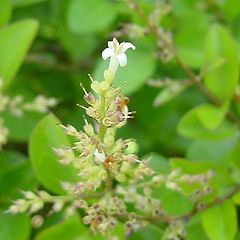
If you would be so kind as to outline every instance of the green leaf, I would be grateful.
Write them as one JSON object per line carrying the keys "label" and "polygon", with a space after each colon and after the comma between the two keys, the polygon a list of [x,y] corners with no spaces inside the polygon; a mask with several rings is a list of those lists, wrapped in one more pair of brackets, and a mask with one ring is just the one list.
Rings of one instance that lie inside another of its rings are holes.
{"label": "green leaf", "polygon": [[[132,94],[137,91],[140,87],[142,87],[146,80],[151,76],[155,69],[155,62],[151,55],[146,51],[140,51],[142,50],[135,51],[131,51],[129,50],[128,54],[127,52],[128,62],[127,66],[123,67],[119,67],[115,78],[114,81],[115,86],[123,86],[122,89],[124,93],[128,95]],[[109,61],[106,61],[100,60],[97,65],[93,75],[95,79],[101,81],[103,78],[103,72],[107,69]],[[123,84],[126,83],[125,85]]]}
{"label": "green leaf", "polygon": [[156,153],[151,153],[148,157],[148,155],[144,158],[147,159],[148,159],[148,166],[154,170],[154,171],[159,172],[166,173],[170,170],[168,162],[166,158]]}
{"label": "green leaf", "polygon": [[210,29],[207,36],[206,40],[205,53],[205,66],[208,66],[215,62],[219,59],[225,59],[224,63],[220,67],[206,73],[204,78],[204,82],[206,86],[210,92],[221,100],[228,100],[234,95],[237,85],[239,73],[238,67],[237,50],[233,41],[233,40],[227,31],[222,27],[218,25],[213,25]]}
{"label": "green leaf", "polygon": [[239,230],[235,239],[236,240],[240,240],[240,232]]}
{"label": "green leaf", "polygon": [[202,224],[206,233],[210,240],[233,240],[236,234],[237,228],[237,215],[236,210],[233,204],[230,200],[226,200],[226,201],[203,212],[202,217]]}
{"label": "green leaf", "polygon": [[184,90],[185,90],[187,86],[180,82],[175,82],[171,85],[163,89],[157,96],[154,101],[154,106],[156,106],[156,107],[164,104],[171,100],[178,95]]}
{"label": "green leaf", "polygon": [[238,169],[239,171],[240,169],[240,142],[238,139],[238,141],[234,147],[233,148],[230,154],[229,155],[230,162],[231,160]]}
{"label": "green leaf", "polygon": [[77,173],[75,169],[70,165],[64,166],[59,163],[59,158],[53,153],[53,148],[65,147],[71,146],[69,140],[59,125],[59,121],[53,114],[49,114],[41,120],[34,130],[30,139],[30,156],[36,175],[40,181],[45,187],[54,192],[60,194],[65,193],[61,187],[61,182],[73,182],[77,181]]}
{"label": "green leaf", "polygon": [[236,193],[232,198],[233,203],[237,205],[240,205],[240,191]]}
{"label": "green leaf", "polygon": [[[17,161],[19,154],[15,153],[15,154],[11,153],[13,154],[9,154],[8,158],[5,158],[3,163],[2,158],[1,154],[0,156],[0,167],[4,169],[0,171],[0,198],[1,202],[4,202],[9,203],[9,199],[13,199],[17,198],[21,196],[20,190],[33,190],[35,189],[37,185],[37,181],[33,172],[30,162],[26,159],[23,161],[21,159]],[[16,161],[14,164],[12,162],[13,160]],[[11,159],[14,158],[16,159]]]}
{"label": "green leaf", "polygon": [[194,163],[182,158],[170,158],[169,161],[170,161],[170,165],[172,169],[176,169],[181,171],[181,173],[192,174],[197,174],[203,172],[205,172],[212,167],[212,164],[207,162],[195,163]]}
{"label": "green leaf", "polygon": [[0,27],[6,23],[7,23],[11,16],[12,12],[12,8],[10,0],[1,0],[0,16]]}
{"label": "green leaf", "polygon": [[239,1],[231,0],[224,0],[224,1],[220,3],[221,10],[222,10],[225,16],[228,20],[232,20],[236,18],[236,17],[240,15],[240,3]]}
{"label": "green leaf", "polygon": [[210,240],[207,237],[201,224],[201,220],[198,215],[196,215],[190,219],[187,223],[186,228],[186,240]]}
{"label": "green leaf", "polygon": [[19,152],[12,150],[5,150],[0,152],[0,166],[1,164],[0,171],[0,177],[3,176],[4,173],[13,167],[17,166],[17,165],[25,162],[27,158],[25,155]]}
{"label": "green leaf", "polygon": [[[3,87],[6,88],[10,83],[20,66],[30,46],[37,31],[38,27],[38,23],[34,20],[23,20],[5,27],[0,30],[0,76],[3,80]],[[17,45],[16,43],[17,40]]]}
{"label": "green leaf", "polygon": [[[180,193],[176,191],[169,189],[163,186],[153,190],[153,197],[157,198],[161,200],[161,204],[164,210],[165,211],[169,214],[173,216],[179,216],[187,213],[191,211],[193,207],[193,205],[191,201]],[[177,201],[177,205],[176,203]]]}
{"label": "green leaf", "polygon": [[81,222],[77,214],[74,214],[66,220],[44,230],[37,235],[36,240],[51,240],[55,239],[68,240],[85,240],[92,239],[88,236],[87,231],[87,229]]}
{"label": "green leaf", "polygon": [[19,7],[31,5],[39,3],[46,1],[49,1],[47,0],[11,0],[14,7]]}
{"label": "green leaf", "polygon": [[203,125],[206,128],[210,130],[216,129],[221,123],[223,120],[224,119],[227,108],[226,107],[222,108],[222,109],[210,104],[203,104],[197,108],[196,113],[200,121]]}
{"label": "green leaf", "polygon": [[187,151],[187,159],[191,161],[196,162],[207,161],[213,163],[222,163],[233,149],[238,139],[238,135],[237,134],[233,136],[232,137],[217,141],[197,140],[193,142],[190,146]]}
{"label": "green leaf", "polygon": [[71,0],[69,6],[67,19],[68,17],[68,24],[71,31],[78,33],[100,32],[101,31],[105,28],[109,26],[114,20],[116,15],[114,5],[107,2],[108,1],[96,0],[89,0],[85,1],[81,0]]}
{"label": "green leaf", "polygon": [[140,229],[132,234],[131,235],[128,239],[131,240],[149,240],[149,239],[153,240],[157,240],[161,239],[163,232],[161,229],[151,224],[148,224],[148,225]]}
{"label": "green leaf", "polygon": [[[200,119],[199,116],[199,109],[201,109],[201,105],[200,107],[196,107],[191,110],[184,115],[181,119],[179,123],[178,122],[177,131],[183,136],[195,139],[208,140],[219,140],[227,137],[233,135],[236,130],[235,126],[227,121],[223,121],[217,128],[213,129],[208,129],[204,126],[202,122],[204,121],[206,126],[206,122],[208,119],[203,113],[201,116],[201,110],[200,113]],[[216,122],[216,119],[215,122],[211,120],[213,122],[207,124],[211,126],[215,126],[218,124],[219,118]]]}
{"label": "green leaf", "polygon": [[[34,112],[27,112],[22,116],[15,116],[8,112],[4,112],[2,115],[3,119],[4,119],[5,125],[9,130],[9,134],[8,136],[10,140],[13,140],[19,142],[26,142],[28,139],[32,131],[38,122],[42,117],[42,114]],[[20,125],[21,127],[18,126]]]}
{"label": "green leaf", "polygon": [[0,213],[0,239],[5,240],[28,240],[30,236],[30,221],[27,215],[23,214],[13,215],[8,214]]}
{"label": "green leaf", "polygon": [[[207,15],[205,12],[193,9],[193,7],[188,7],[187,9],[183,10],[176,14],[176,18],[175,25],[176,32],[175,41],[177,52],[180,57],[184,63],[190,66],[195,68],[199,68],[202,64],[204,60],[204,42],[205,36],[207,29],[209,20]],[[188,23],[191,22],[191,24]]]}

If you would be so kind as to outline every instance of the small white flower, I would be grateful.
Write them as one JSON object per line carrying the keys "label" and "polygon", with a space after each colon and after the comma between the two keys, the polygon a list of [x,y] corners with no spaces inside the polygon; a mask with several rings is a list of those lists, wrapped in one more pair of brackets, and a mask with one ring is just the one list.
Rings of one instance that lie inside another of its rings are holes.
{"label": "small white flower", "polygon": [[105,49],[102,53],[102,58],[105,60],[110,57],[111,57],[115,56],[117,59],[121,67],[126,66],[127,62],[127,57],[125,53],[129,48],[133,48],[131,49],[135,50],[135,46],[132,43],[128,42],[122,42],[120,45],[116,38],[113,38],[113,41],[108,41],[108,48]]}
{"label": "small white flower", "polygon": [[94,156],[96,164],[97,163],[103,163],[105,161],[106,157],[104,152],[100,152],[96,149],[94,152]]}
{"label": "small white flower", "polygon": [[102,53],[102,58],[105,60],[109,58],[110,58],[109,71],[110,69],[113,75],[114,75],[119,65],[122,67],[126,66],[127,62],[127,57],[125,53],[129,48],[131,48],[135,51],[135,47],[132,43],[128,42],[123,42],[119,44],[118,40],[115,38],[113,38],[113,41],[108,41],[108,48],[105,49]]}

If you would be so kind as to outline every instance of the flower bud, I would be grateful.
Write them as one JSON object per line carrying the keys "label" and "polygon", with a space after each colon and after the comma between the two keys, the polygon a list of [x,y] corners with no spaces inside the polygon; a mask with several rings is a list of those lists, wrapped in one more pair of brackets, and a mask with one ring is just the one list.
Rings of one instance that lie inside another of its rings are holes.
{"label": "flower bud", "polygon": [[82,219],[84,224],[90,224],[92,219],[92,217],[90,216],[84,216],[86,217],[82,217],[84,218]]}
{"label": "flower bud", "polygon": [[30,207],[30,212],[33,213],[37,212],[38,211],[42,208],[43,208],[44,203],[42,203],[44,202],[40,200],[36,200]]}
{"label": "flower bud", "polygon": [[54,212],[58,212],[61,211],[64,205],[64,202],[62,200],[59,200],[55,201],[55,202],[53,206],[53,210]]}
{"label": "flower bud", "polygon": [[100,94],[101,93],[101,89],[100,82],[96,81],[93,81],[91,85],[92,90],[97,93]]}
{"label": "flower bud", "polygon": [[116,180],[120,182],[125,182],[126,181],[126,177],[125,174],[120,173],[116,176]]}
{"label": "flower bud", "polygon": [[88,95],[84,95],[84,98],[87,103],[93,106],[96,102],[96,100],[93,94],[91,93],[86,94]]}
{"label": "flower bud", "polygon": [[62,126],[66,134],[72,136],[76,136],[77,132],[78,133],[76,129],[71,125],[69,125],[65,126],[61,125],[61,128]]}
{"label": "flower bud", "polygon": [[33,216],[31,220],[32,226],[37,228],[41,226],[43,223],[43,217],[39,215],[34,215],[36,216]]}
{"label": "flower bud", "polygon": [[34,192],[28,191],[23,191],[23,195],[26,199],[31,200],[32,200],[37,198],[36,194],[32,193]]}
{"label": "flower bud", "polygon": [[42,190],[38,192],[39,197],[43,199],[44,200],[49,200],[51,197],[52,196],[45,191]]}
{"label": "flower bud", "polygon": [[84,131],[85,131],[87,135],[91,137],[92,136],[94,136],[95,132],[94,134],[94,129],[92,125],[91,124],[87,124],[85,125],[84,126]]}

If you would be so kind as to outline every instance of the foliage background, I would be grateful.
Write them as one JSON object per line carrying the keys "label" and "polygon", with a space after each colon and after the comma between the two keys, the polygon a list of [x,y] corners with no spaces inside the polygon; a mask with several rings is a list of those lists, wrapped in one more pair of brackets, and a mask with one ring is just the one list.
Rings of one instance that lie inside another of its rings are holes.
{"label": "foliage background", "polygon": [[[0,0],[0,75],[5,81],[4,91],[11,96],[19,94],[23,95],[25,99],[30,100],[37,94],[58,98],[59,104],[51,111],[65,124],[71,124],[81,130],[83,123],[83,112],[75,105],[83,102],[83,93],[79,85],[81,81],[88,89],[89,84],[88,73],[92,73],[95,79],[101,79],[101,73],[105,66],[100,56],[108,40],[127,23],[133,23],[141,26],[145,24],[124,1],[104,0]],[[233,181],[228,175],[230,163],[234,162],[239,168],[239,135],[236,127],[224,128],[223,135],[219,129],[216,134],[199,133],[196,125],[188,134],[176,130],[180,120],[190,109],[209,101],[196,87],[191,87],[181,93],[173,99],[157,107],[153,104],[160,90],[146,84],[147,80],[163,78],[167,76],[177,80],[186,79],[186,75],[173,60],[165,64],[157,58],[157,50],[154,37],[150,34],[136,38],[131,36],[131,32],[127,32],[128,37],[123,35],[120,39],[124,40],[128,39],[134,43],[137,51],[129,53],[129,63],[127,67],[120,70],[117,80],[118,85],[124,84],[122,89],[131,100],[128,108],[136,111],[135,117],[119,132],[119,136],[136,138],[138,153],[142,157],[150,153],[155,153],[155,157],[159,159],[159,169],[168,169],[168,157],[185,158],[192,162],[207,162],[213,164],[223,173],[219,175],[219,183],[223,188]],[[229,32],[234,42],[236,49],[240,50],[240,2],[236,0],[171,0],[172,12],[161,20],[161,26],[172,31],[174,44],[178,54],[184,63],[192,68],[194,72],[198,72],[206,66],[207,45],[206,40],[207,33],[213,24],[219,23]],[[17,118],[6,112],[2,114],[6,125],[10,130],[9,141],[0,154],[0,206],[4,212],[12,200],[20,196],[20,189],[29,189],[44,188],[36,176],[29,159],[28,148],[29,138],[34,128],[43,115],[35,113],[27,113],[22,117]],[[40,229],[31,230],[29,217],[27,215],[9,216],[3,213],[0,216],[0,239],[9,240],[22,240],[35,238],[39,240],[56,239],[60,236],[65,240],[75,239],[78,234],[83,234],[79,239],[91,239],[85,228],[78,224],[79,219],[75,216],[67,221],[61,223],[61,214],[48,217]],[[194,224],[187,239],[217,239],[214,234],[206,236],[200,224]],[[146,13],[150,13],[155,6],[156,0],[139,0],[138,2]],[[240,108],[239,95],[235,94],[230,108],[239,117]],[[234,234],[220,234],[221,239],[239,239],[236,230],[227,229],[226,233],[234,231]],[[227,78],[225,81],[216,83],[224,92],[228,82]],[[223,39],[226,43],[223,51],[231,54],[230,44]],[[226,206],[228,214],[227,221],[231,222],[234,217]],[[216,36],[212,36],[211,40],[217,47],[219,43]],[[149,233],[141,234],[141,239],[149,239]],[[226,226],[224,218],[219,228]],[[152,239],[158,239],[158,235],[153,234]],[[236,197],[235,203],[239,204],[240,199]],[[175,204],[174,199],[167,199],[171,203]],[[229,76],[232,72],[225,72],[225,76]],[[208,115],[208,121],[212,120],[212,115]]]}

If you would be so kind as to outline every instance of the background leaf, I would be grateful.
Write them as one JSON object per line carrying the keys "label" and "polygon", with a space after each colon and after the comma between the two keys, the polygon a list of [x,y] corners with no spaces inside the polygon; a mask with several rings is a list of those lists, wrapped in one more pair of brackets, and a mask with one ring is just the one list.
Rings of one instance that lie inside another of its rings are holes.
{"label": "background leaf", "polygon": [[19,68],[27,52],[31,45],[33,38],[34,38],[38,28],[38,23],[34,20],[23,20],[0,29],[0,78],[2,78],[4,83],[4,89],[8,86]]}
{"label": "background leaf", "polygon": [[[174,190],[169,189],[165,187],[161,187],[154,189],[153,196],[153,197],[158,198],[161,202],[164,211],[173,216],[177,216],[182,215],[191,211],[193,207],[193,205],[191,201],[180,193]],[[178,204],[175,203],[177,202]]]}
{"label": "background leaf", "polygon": [[1,0],[0,16],[0,27],[6,23],[7,23],[11,16],[12,12],[12,8],[10,0]]}
{"label": "background leaf", "polygon": [[198,117],[201,122],[207,129],[211,130],[215,129],[220,125],[224,118],[226,110],[226,108],[222,108],[222,109],[210,104],[204,104],[200,106],[199,106],[197,110],[196,111]]}
{"label": "background leaf", "polygon": [[98,31],[96,32],[101,31],[114,21],[115,15],[115,9],[113,4],[110,4],[110,2],[98,0],[90,0],[86,1],[78,0],[70,0],[70,3],[68,11],[68,21],[69,27],[73,32],[80,33],[84,33]]}
{"label": "background leaf", "polygon": [[206,40],[205,53],[205,66],[208,66],[215,62],[219,59],[223,58],[226,61],[219,68],[215,68],[214,70],[207,72],[204,78],[204,82],[206,86],[210,91],[213,94],[221,100],[227,100],[231,98],[234,94],[236,89],[239,75],[237,53],[235,44],[233,40],[229,34],[222,26],[218,25],[213,25],[210,29],[207,36]]}
{"label": "background leaf", "polygon": [[151,224],[149,224],[143,228],[142,229],[138,231],[133,233],[129,238],[129,240],[146,240],[150,239],[153,240],[157,240],[161,239],[162,235],[163,235],[163,231],[159,228]]}
{"label": "background leaf", "polygon": [[167,102],[171,100],[182,92],[186,87],[183,83],[179,82],[174,82],[173,84],[163,89],[156,97],[153,104],[156,106],[156,107],[166,103]]}
{"label": "background leaf", "polygon": [[15,199],[22,196],[21,190],[35,190],[37,186],[37,181],[33,172],[31,165],[26,156],[18,152],[12,151],[5,151],[2,153],[0,153],[0,200],[1,204],[7,205],[10,199]]}
{"label": "background leaf", "polygon": [[49,114],[40,121],[33,132],[30,141],[30,156],[33,166],[36,175],[42,184],[51,191],[60,194],[64,193],[63,189],[60,187],[61,182],[67,182],[65,181],[73,182],[77,180],[77,173],[75,169],[71,166],[63,166],[58,162],[59,158],[55,154],[53,151],[53,148],[64,147],[70,146],[70,142],[60,126],[59,125],[59,121],[53,114]]}
{"label": "background leaf", "polygon": [[[176,18],[176,24],[175,28],[176,34],[175,38],[174,38],[177,49],[177,53],[181,58],[184,63],[192,67],[196,68],[200,67],[203,63],[204,59],[204,42],[205,36],[208,26],[209,19],[207,15],[204,11],[194,9],[192,6],[185,7],[183,11],[177,12],[177,9],[174,8],[175,6],[173,5],[173,13],[175,10]],[[195,26],[194,28],[191,26]],[[191,24],[188,23],[191,22]],[[188,43],[191,42],[191,44]]]}
{"label": "background leaf", "polygon": [[18,7],[26,6],[39,3],[46,1],[49,1],[47,0],[11,0],[13,5],[13,6]]}
{"label": "background leaf", "polygon": [[[199,116],[199,109],[201,110],[201,106],[194,108],[185,114],[180,121],[177,128],[178,132],[183,136],[195,139],[216,140],[225,138],[230,136],[234,134],[235,130],[235,126],[230,123],[226,121],[223,121],[217,128],[209,130],[209,126],[211,128],[216,126],[219,122],[219,117],[221,121],[223,119],[222,118],[221,114],[214,115],[217,119],[210,119],[211,123],[207,122],[209,116],[206,115],[207,111],[203,114],[206,114],[201,116],[202,112],[200,112],[200,119]],[[204,127],[207,123],[208,128]],[[211,112],[211,117],[213,114]],[[204,125],[203,124],[203,120],[204,122],[205,120]],[[216,113],[215,110],[214,113]]]}
{"label": "background leaf", "polygon": [[93,239],[88,235],[88,231],[86,227],[82,224],[78,215],[74,214],[67,219],[59,223],[42,231],[41,233],[37,235],[36,240],[51,240],[55,239],[68,240],[88,240]]}
{"label": "background leaf", "polygon": [[202,217],[202,224],[204,228],[206,233],[210,240],[233,240],[236,234],[237,228],[237,215],[236,210],[234,206],[231,201],[228,200],[203,212]]}
{"label": "background leaf", "polygon": [[[129,51],[128,58],[128,66],[126,67],[119,67],[114,83],[117,86],[123,86],[122,89],[124,93],[128,95],[132,94],[138,90],[146,81],[151,75],[155,69],[155,65],[154,60],[151,55],[147,51],[143,51],[139,50],[140,51]],[[103,71],[108,68],[108,61],[105,61],[101,60],[97,64],[93,75],[95,79],[101,81],[103,78]]]}
{"label": "background leaf", "polygon": [[1,213],[0,214],[0,239],[5,240],[16,240],[14,239],[23,240],[28,240],[30,235],[30,221],[27,215],[25,214],[12,215]]}

